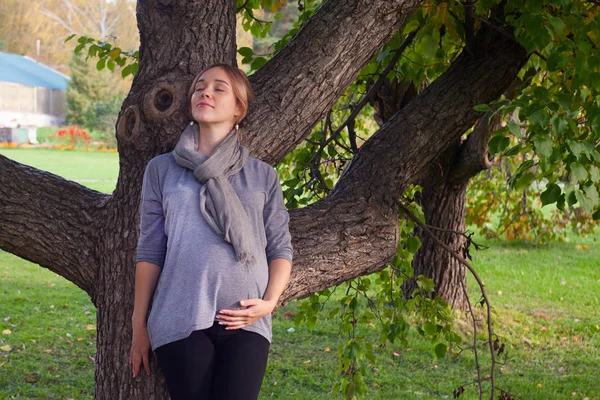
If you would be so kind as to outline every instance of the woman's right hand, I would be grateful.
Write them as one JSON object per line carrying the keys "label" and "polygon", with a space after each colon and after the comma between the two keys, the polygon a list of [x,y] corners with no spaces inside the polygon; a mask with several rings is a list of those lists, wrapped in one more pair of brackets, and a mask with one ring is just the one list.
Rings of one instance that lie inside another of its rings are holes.
{"label": "woman's right hand", "polygon": [[132,366],[133,374],[133,378],[137,377],[140,370],[140,364],[143,364],[147,376],[150,376],[151,371],[150,368],[150,363],[149,354],[151,346],[146,324],[137,324],[133,323],[133,336],[129,362]]}

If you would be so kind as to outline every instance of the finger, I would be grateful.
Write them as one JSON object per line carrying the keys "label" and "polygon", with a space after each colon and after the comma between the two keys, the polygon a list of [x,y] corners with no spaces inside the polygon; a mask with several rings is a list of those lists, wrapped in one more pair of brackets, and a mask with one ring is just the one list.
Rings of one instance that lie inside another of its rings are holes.
{"label": "finger", "polygon": [[227,326],[226,325],[225,330],[236,330],[241,328],[247,326],[247,324],[235,324],[237,325]]}
{"label": "finger", "polygon": [[134,354],[133,363],[132,368],[133,366],[133,377],[135,378],[137,375],[139,371],[139,360],[137,356],[137,355]]}
{"label": "finger", "polygon": [[217,319],[218,318],[223,321],[237,321],[244,320],[248,318],[247,316],[231,316],[221,315],[217,315]]}
{"label": "finger", "polygon": [[146,351],[143,356],[143,362],[147,376],[150,376],[150,364],[148,354]]}
{"label": "finger", "polygon": [[248,312],[247,310],[221,310],[219,313],[219,314],[224,315],[235,316],[239,317],[240,316],[245,316],[249,313]]}
{"label": "finger", "polygon": [[224,323],[223,325],[227,328],[234,327],[240,327],[249,325],[252,321],[248,320],[243,320],[245,321],[240,321]]}
{"label": "finger", "polygon": [[219,322],[219,325],[224,326],[234,326],[242,324],[243,325],[249,325],[252,321],[245,319],[244,320],[236,321],[225,321]]}
{"label": "finger", "polygon": [[253,306],[258,304],[263,300],[254,298],[252,299],[248,299],[242,300],[240,301],[240,305],[245,306]]}

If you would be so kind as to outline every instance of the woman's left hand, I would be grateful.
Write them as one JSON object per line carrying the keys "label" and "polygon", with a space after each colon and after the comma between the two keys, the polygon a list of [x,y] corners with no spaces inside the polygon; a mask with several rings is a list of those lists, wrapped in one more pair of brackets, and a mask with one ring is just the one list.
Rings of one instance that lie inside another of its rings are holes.
{"label": "woman's left hand", "polygon": [[248,299],[240,301],[240,306],[246,306],[247,308],[243,310],[229,310],[225,309],[220,311],[216,316],[220,321],[219,324],[226,326],[226,330],[232,330],[241,328],[250,325],[256,320],[265,316],[272,312],[276,304],[273,302],[267,301],[260,299]]}

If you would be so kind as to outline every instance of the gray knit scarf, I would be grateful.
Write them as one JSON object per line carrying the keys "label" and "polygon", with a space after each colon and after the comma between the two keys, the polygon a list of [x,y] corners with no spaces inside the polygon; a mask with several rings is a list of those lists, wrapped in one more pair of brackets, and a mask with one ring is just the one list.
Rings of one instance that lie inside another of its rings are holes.
{"label": "gray knit scarf", "polygon": [[199,131],[198,124],[192,123],[186,127],[172,153],[178,165],[193,171],[195,177],[203,184],[199,192],[199,203],[201,212],[208,224],[226,241],[233,245],[237,261],[241,261],[248,267],[256,261],[254,250],[253,236],[247,215],[241,203],[228,178],[241,170],[249,153],[249,148],[238,141],[235,128],[230,132],[221,143],[216,146],[212,154],[208,156],[198,151]]}

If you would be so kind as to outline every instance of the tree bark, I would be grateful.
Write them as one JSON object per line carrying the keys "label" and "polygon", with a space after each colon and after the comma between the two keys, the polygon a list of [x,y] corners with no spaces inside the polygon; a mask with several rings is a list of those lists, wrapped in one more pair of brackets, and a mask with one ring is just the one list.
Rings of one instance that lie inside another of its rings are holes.
{"label": "tree bark", "polygon": [[[134,280],[134,260],[138,231],[138,209],[143,171],[150,158],[172,149],[187,119],[187,89],[197,70],[216,62],[235,62],[235,1],[207,0],[139,0],[137,10],[141,40],[139,69],[116,124],[120,159],[120,174],[114,194],[106,196],[0,157],[2,172],[0,198],[0,247],[52,270],[78,284],[89,293],[97,309],[96,399],[166,399],[166,388],[153,363],[153,377],[132,379],[128,362],[130,343]],[[383,268],[395,255],[397,243],[397,212],[394,201],[409,183],[418,181],[427,173],[429,164],[455,144],[462,132],[480,116],[472,106],[494,100],[508,86],[527,58],[523,49],[513,41],[484,29],[481,40],[489,45],[462,54],[451,68],[363,145],[328,197],[306,208],[290,211],[294,253],[294,275],[282,301],[308,296],[318,290]],[[405,0],[330,0],[280,53],[251,78],[258,96],[246,123],[247,140],[255,156],[274,165],[309,134],[309,128],[326,112],[373,54],[421,2]]]}

